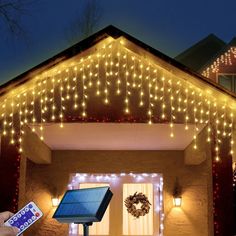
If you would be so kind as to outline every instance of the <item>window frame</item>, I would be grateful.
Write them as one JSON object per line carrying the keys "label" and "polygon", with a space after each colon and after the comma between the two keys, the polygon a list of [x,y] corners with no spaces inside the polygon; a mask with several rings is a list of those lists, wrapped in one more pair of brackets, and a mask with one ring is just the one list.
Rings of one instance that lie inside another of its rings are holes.
{"label": "window frame", "polygon": [[[236,93],[236,73],[218,73],[217,76],[217,83],[223,87],[227,90],[231,92]],[[231,90],[230,90],[221,84],[220,81],[219,76],[232,76],[231,79]]]}

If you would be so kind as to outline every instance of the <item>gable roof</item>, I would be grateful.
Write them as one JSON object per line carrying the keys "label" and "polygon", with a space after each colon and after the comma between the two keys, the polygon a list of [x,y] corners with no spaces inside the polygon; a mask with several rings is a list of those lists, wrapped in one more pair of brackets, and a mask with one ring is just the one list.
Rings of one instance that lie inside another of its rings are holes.
{"label": "gable roof", "polygon": [[236,95],[217,84],[211,80],[205,77],[190,69],[176,60],[151,47],[130,35],[111,25],[110,25],[105,28],[85,39],[72,46],[49,59],[43,62],[29,70],[23,73],[2,85],[0,87],[0,96],[1,96],[8,92],[13,88],[21,85],[30,80],[35,73],[41,73],[43,70],[52,68],[54,66],[74,56],[79,54],[88,49],[99,42],[109,37],[116,39],[120,37],[123,37],[134,44],[138,46],[155,57],[160,59],[171,66],[172,66],[189,75],[189,76],[193,76],[200,81],[215,88],[217,90],[229,96],[234,99],[236,98]]}
{"label": "gable roof", "polygon": [[234,37],[228,44],[224,44],[226,45],[214,55],[210,58],[209,58],[207,62],[203,65],[202,66],[199,70],[200,74],[201,73],[210,66],[214,63],[217,58],[225,53],[232,47],[236,47],[236,37]]}
{"label": "gable roof", "polygon": [[199,71],[207,62],[226,46],[226,43],[219,38],[213,34],[211,34],[201,40],[175,57],[175,59],[195,71]]}

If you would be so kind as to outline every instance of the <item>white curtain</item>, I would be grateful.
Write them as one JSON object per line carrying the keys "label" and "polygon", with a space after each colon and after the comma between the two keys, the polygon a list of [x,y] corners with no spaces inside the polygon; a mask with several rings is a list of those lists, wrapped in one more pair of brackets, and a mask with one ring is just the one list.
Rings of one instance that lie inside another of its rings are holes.
{"label": "white curtain", "polygon": [[[133,195],[135,192],[140,193],[140,192],[146,195],[148,199],[151,204],[151,207],[149,213],[144,216],[137,218],[128,213],[125,204],[123,204],[123,235],[153,235],[153,184],[149,183],[134,183],[130,184],[124,184],[123,187],[123,203],[129,195]],[[141,206],[137,205],[137,209]]]}
{"label": "white curtain", "polygon": [[[110,210],[109,205],[105,213],[101,222],[95,223],[90,227],[89,228],[89,234],[92,235],[109,235],[109,218]],[[85,188],[91,188],[98,187],[109,186],[109,184],[107,183],[81,183],[79,186],[80,189]],[[83,235],[83,228],[80,224],[79,227],[79,235]]]}

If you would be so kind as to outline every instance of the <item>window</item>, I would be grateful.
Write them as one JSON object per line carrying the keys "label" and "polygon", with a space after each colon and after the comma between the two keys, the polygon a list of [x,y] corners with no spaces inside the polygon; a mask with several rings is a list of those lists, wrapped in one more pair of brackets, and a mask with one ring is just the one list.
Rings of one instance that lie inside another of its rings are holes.
{"label": "window", "polygon": [[222,86],[228,90],[233,92],[236,93],[236,74],[219,74],[218,77],[218,83]]}

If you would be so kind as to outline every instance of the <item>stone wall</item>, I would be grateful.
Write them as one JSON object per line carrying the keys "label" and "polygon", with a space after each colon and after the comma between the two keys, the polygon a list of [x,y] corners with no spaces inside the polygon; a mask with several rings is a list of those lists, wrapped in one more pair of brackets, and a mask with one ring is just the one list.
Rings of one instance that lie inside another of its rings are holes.
{"label": "stone wall", "polygon": [[[163,174],[164,182],[164,195],[165,225],[164,236],[184,236],[188,235],[195,236],[209,236],[213,235],[212,230],[213,226],[212,217],[212,191],[211,162],[210,157],[199,165],[186,165],[184,161],[184,151],[52,151],[52,163],[48,165],[43,165],[35,164],[28,160],[25,163],[22,159],[22,165],[26,164],[28,168],[21,168],[26,171],[26,192],[20,191],[20,205],[32,200],[35,201],[44,212],[44,218],[31,227],[28,231],[23,234],[26,236],[32,235],[41,236],[54,236],[52,235],[63,236],[68,235],[68,227],[64,224],[60,224],[50,218],[53,214],[54,210],[51,205],[51,196],[57,194],[62,195],[66,190],[69,179],[70,173],[109,173],[132,172],[154,172]],[[176,176],[183,188],[183,202],[181,208],[173,208],[172,192]]]}

